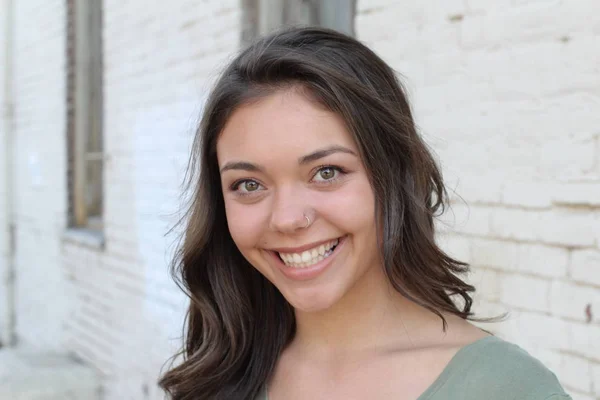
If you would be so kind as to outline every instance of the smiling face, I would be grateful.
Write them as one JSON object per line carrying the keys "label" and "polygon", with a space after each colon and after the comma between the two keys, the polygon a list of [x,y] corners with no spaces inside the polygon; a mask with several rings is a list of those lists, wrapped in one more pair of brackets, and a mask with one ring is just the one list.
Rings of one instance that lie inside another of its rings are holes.
{"label": "smiling face", "polygon": [[259,271],[276,286],[294,308],[305,311],[317,311],[329,308],[355,288],[367,274],[380,267],[376,239],[374,195],[356,144],[339,116],[326,110],[296,89],[278,92],[237,109],[229,119],[217,143],[217,152],[229,231],[240,252]]}

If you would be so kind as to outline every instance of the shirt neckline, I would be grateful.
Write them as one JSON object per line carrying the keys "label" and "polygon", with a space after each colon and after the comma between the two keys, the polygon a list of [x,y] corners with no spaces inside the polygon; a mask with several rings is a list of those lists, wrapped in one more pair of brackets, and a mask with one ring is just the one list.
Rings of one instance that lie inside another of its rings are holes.
{"label": "shirt neckline", "polygon": [[[473,353],[479,354],[480,347],[488,344],[490,342],[501,340],[494,335],[490,335],[479,339],[460,348],[444,368],[438,377],[433,382],[416,400],[425,400],[429,399],[448,382],[451,377],[469,368],[470,366],[478,357],[474,357],[471,362],[466,365],[463,362],[471,357]],[[464,365],[460,368],[456,368],[457,365]]]}
{"label": "shirt neckline", "polygon": [[[425,400],[429,399],[454,375],[460,370],[455,368],[456,364],[460,364],[464,360],[468,359],[475,349],[485,345],[489,342],[501,340],[492,334],[479,339],[460,348],[449,361],[440,374],[416,400]],[[268,393],[268,387],[265,383],[264,390],[264,400],[269,400]],[[464,367],[460,369],[461,370],[465,369]]]}

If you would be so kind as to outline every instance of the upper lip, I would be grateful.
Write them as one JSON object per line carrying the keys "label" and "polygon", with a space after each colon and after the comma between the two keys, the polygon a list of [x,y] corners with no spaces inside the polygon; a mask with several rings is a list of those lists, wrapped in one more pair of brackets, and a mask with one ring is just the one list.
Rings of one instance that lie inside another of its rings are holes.
{"label": "upper lip", "polygon": [[328,239],[316,242],[297,247],[284,247],[272,248],[269,250],[281,253],[299,253],[313,248],[329,242],[340,238],[334,238],[332,239]]}

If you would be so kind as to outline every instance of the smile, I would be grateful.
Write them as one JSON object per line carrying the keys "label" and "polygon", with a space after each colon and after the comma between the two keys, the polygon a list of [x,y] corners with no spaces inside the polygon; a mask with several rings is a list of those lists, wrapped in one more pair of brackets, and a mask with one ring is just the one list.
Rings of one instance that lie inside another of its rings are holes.
{"label": "smile", "polygon": [[312,266],[321,261],[327,258],[332,254],[339,242],[339,239],[335,239],[310,249],[297,253],[289,253],[277,252],[277,253],[286,266],[296,268],[304,268]]}

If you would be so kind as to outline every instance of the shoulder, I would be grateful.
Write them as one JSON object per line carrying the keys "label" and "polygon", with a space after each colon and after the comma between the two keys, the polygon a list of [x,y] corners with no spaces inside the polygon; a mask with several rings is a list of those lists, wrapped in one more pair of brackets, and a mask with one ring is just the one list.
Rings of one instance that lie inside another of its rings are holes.
{"label": "shoulder", "polygon": [[453,385],[464,393],[474,394],[474,398],[500,399],[561,400],[571,399],[564,391],[555,375],[538,360],[518,346],[495,337],[490,336],[467,346],[458,353],[452,363],[456,365],[446,383],[450,390]]}

